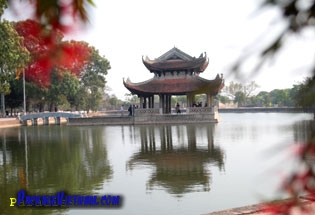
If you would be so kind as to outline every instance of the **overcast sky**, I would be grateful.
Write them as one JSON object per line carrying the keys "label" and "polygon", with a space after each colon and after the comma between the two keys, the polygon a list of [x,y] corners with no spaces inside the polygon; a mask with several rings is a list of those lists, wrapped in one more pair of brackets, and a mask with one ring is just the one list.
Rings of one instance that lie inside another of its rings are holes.
{"label": "overcast sky", "polygon": [[[130,78],[132,82],[142,82],[154,76],[145,68],[142,62],[142,56],[147,56],[152,59],[157,58],[175,46],[181,50],[192,56],[198,57],[201,53],[206,52],[210,62],[208,68],[201,76],[208,79],[214,79],[217,73],[223,73],[227,84],[231,81],[246,83],[255,80],[261,87],[258,91],[288,88],[301,81],[310,74],[309,69],[311,64],[314,60],[315,43],[313,42],[314,32],[307,32],[301,37],[291,37],[285,47],[272,63],[266,65],[255,75],[250,73],[252,65],[256,62],[254,52],[277,36],[285,24],[280,18],[279,11],[272,9],[259,10],[259,0],[138,0],[95,0],[96,7],[89,10],[90,23],[84,29],[67,36],[66,39],[84,40],[99,49],[100,54],[105,56],[110,62],[112,68],[107,75],[107,84],[112,89],[111,94],[115,94],[120,98],[124,98],[124,94],[129,92],[124,87],[122,82],[123,78]],[[251,57],[238,80],[229,70],[232,64],[243,55],[247,55]],[[28,14],[11,14],[7,11],[4,17],[10,20],[25,19]]]}

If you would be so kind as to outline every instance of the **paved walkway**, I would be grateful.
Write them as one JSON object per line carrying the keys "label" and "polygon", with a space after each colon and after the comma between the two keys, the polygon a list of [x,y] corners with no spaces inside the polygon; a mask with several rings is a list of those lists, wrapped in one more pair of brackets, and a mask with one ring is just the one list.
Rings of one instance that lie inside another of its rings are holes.
{"label": "paved walkway", "polygon": [[17,118],[13,117],[12,118],[10,117],[8,118],[0,118],[0,128],[4,128],[8,127],[19,126],[21,125],[19,120]]}

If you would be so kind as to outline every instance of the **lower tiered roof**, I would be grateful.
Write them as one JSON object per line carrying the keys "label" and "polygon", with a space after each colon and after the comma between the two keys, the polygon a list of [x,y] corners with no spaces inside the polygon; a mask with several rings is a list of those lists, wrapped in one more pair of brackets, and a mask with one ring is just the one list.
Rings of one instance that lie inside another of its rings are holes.
{"label": "lower tiered roof", "polygon": [[155,77],[146,81],[138,83],[132,83],[129,79],[123,81],[125,87],[133,94],[141,95],[146,96],[157,94],[159,94],[186,95],[184,94],[193,93],[200,94],[204,93],[212,95],[216,95],[224,86],[224,82],[223,78],[218,76],[213,80],[208,80],[198,76],[178,77],[174,78],[156,77]]}

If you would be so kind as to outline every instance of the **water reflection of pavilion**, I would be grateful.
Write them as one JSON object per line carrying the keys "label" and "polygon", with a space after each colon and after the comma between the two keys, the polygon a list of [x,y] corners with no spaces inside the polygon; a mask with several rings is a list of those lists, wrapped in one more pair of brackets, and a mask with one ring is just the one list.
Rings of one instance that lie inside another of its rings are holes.
{"label": "water reflection of pavilion", "polygon": [[132,156],[128,163],[130,169],[143,165],[150,165],[156,167],[147,184],[148,189],[151,190],[162,187],[172,194],[181,194],[189,192],[202,191],[210,191],[211,173],[208,165],[217,166],[220,170],[224,169],[224,151],[219,147],[214,145],[213,132],[215,124],[197,126],[195,125],[173,126],[166,126],[156,127],[152,126],[146,127],[145,126],[139,127],[140,133],[141,150]]}

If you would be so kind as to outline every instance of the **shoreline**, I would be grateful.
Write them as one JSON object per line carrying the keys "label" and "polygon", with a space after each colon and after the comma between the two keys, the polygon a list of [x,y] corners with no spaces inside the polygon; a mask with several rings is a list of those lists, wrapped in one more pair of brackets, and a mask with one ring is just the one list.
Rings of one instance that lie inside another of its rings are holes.
{"label": "shoreline", "polygon": [[[85,118],[75,118],[69,119],[68,123],[66,119],[62,118],[61,121],[62,124],[71,125],[121,125],[144,124],[172,124],[193,123],[208,122],[217,123],[220,119],[220,114],[218,118],[213,120],[197,118],[197,119],[190,121],[190,117],[187,116],[190,114],[182,114],[178,116],[174,114],[169,115],[164,117],[170,117],[173,119],[171,121],[168,119],[161,120],[163,117],[154,118],[146,116],[145,119],[137,120],[135,121],[140,121],[135,123],[134,117],[128,117],[125,112],[121,117],[121,111],[111,111],[106,114],[92,116]],[[222,108],[218,109],[219,114],[230,113],[313,113],[309,110],[306,110],[302,108],[291,108],[287,107],[281,108],[259,108]],[[6,117],[4,118],[0,118],[0,128],[6,128],[22,126],[19,120],[15,117]],[[55,124],[53,119],[49,119],[49,124],[51,125]],[[178,119],[186,115],[187,119],[179,120]],[[41,120],[38,125],[43,125]],[[148,119],[153,121],[154,123],[148,121]],[[138,117],[139,119],[144,117]],[[30,126],[30,123],[27,124]]]}
{"label": "shoreline", "polygon": [[[266,202],[265,203],[261,203],[250,205],[223,210],[202,214],[203,215],[270,215],[271,213],[266,211],[266,205],[268,202]],[[301,201],[301,206],[308,209],[310,213],[311,212],[315,212],[315,202],[314,198],[306,196],[300,196],[299,198]],[[291,215],[305,215],[305,213],[302,213],[298,207],[294,206],[291,211]],[[285,199],[277,201],[277,203],[285,202],[289,200],[290,199]],[[272,205],[272,201],[271,203],[269,202]]]}
{"label": "shoreline", "polygon": [[21,124],[19,120],[15,117],[10,117],[6,118],[0,118],[0,130],[1,128],[5,128],[16,127],[21,126]]}
{"label": "shoreline", "polygon": [[312,113],[312,110],[308,109],[299,108],[295,107],[240,107],[238,108],[219,108],[218,111],[220,113]]}
{"label": "shoreline", "polygon": [[[6,118],[0,118],[0,129],[5,128],[18,127],[23,126],[21,122],[15,117],[10,117]],[[60,123],[63,124],[64,124],[68,121],[66,119],[62,119]],[[52,125],[54,125],[54,121],[53,119],[49,119],[49,123]],[[42,126],[43,124],[42,119],[38,125]],[[31,126],[31,125],[29,122],[27,126]]]}

